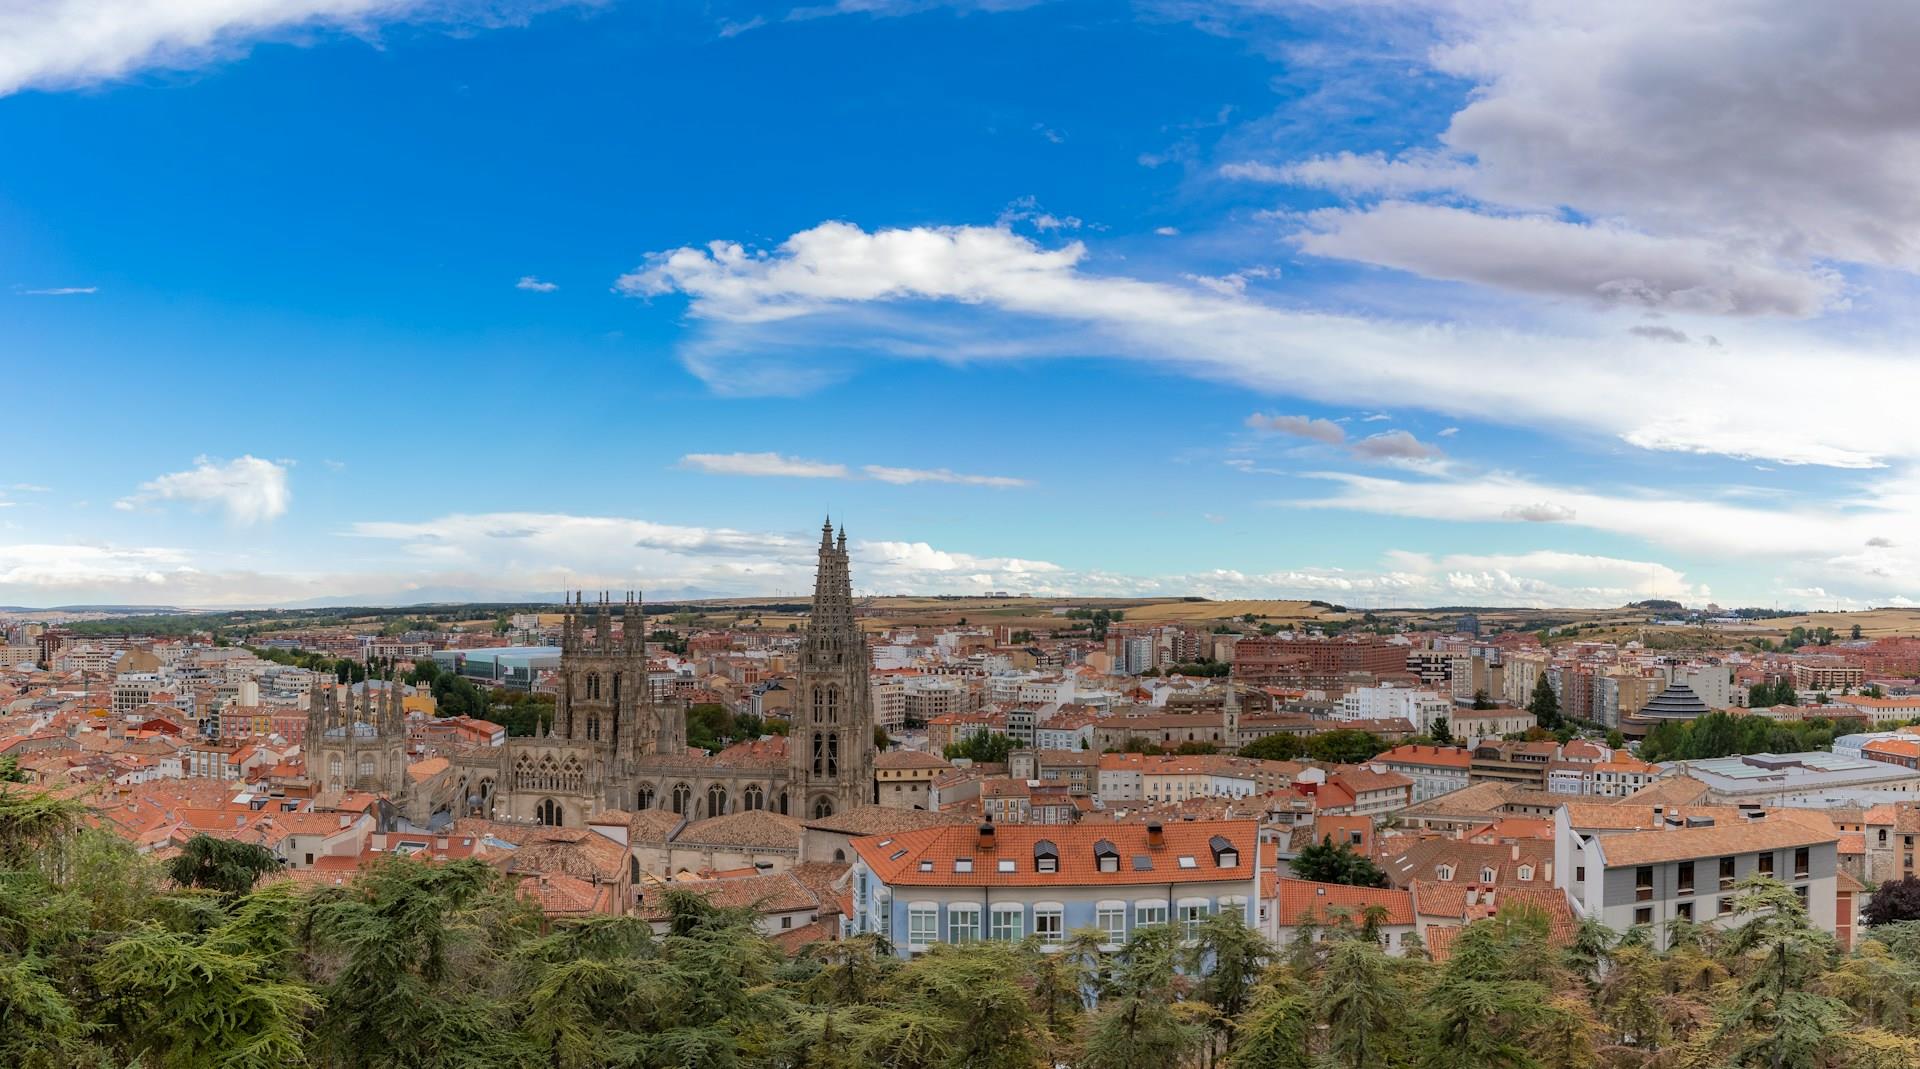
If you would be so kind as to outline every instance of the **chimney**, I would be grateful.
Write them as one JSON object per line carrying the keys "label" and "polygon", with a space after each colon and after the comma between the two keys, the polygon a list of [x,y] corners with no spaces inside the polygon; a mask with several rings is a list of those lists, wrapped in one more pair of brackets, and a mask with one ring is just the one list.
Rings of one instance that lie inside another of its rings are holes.
{"label": "chimney", "polygon": [[994,850],[995,844],[995,828],[990,820],[979,825],[978,832],[978,848],[983,852],[990,852]]}
{"label": "chimney", "polygon": [[1520,849],[1517,842],[1513,842],[1510,847],[1510,859],[1517,862],[1520,858]]}
{"label": "chimney", "polygon": [[1147,842],[1150,848],[1158,849],[1164,846],[1164,833],[1163,826],[1158,820],[1147,822]]}

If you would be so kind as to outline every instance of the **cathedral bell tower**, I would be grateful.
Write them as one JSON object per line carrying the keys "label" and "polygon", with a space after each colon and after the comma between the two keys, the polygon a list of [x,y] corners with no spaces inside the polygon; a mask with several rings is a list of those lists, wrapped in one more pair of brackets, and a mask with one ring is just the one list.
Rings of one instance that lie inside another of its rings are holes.
{"label": "cathedral bell tower", "polygon": [[612,602],[603,592],[596,607],[588,607],[577,592],[565,608],[562,637],[562,672],[551,736],[571,742],[588,744],[601,754],[600,768],[610,772],[651,751],[656,740],[646,737],[651,723],[648,685],[643,602],[637,594],[629,592],[622,607],[620,634],[614,634]]}
{"label": "cathedral bell tower", "polygon": [[869,682],[870,656],[867,644],[855,621],[844,527],[836,540],[830,520],[822,529],[812,610],[801,649],[789,738],[789,789],[801,819],[817,819],[873,800],[873,720]]}

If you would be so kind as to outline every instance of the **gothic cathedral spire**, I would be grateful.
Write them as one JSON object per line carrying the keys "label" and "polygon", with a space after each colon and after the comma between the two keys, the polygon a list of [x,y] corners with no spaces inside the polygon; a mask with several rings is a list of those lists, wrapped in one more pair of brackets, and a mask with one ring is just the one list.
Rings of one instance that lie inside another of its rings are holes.
{"label": "gothic cathedral spire", "polygon": [[848,551],[843,527],[837,539],[830,519],[823,525],[811,613],[802,645],[789,745],[790,789],[802,819],[817,819],[872,800],[873,721],[869,683],[869,651],[854,616]]}

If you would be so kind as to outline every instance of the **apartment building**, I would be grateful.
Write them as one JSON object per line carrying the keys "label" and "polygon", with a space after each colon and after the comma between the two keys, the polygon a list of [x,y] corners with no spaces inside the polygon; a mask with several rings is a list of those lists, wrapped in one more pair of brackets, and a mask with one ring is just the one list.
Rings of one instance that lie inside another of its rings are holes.
{"label": "apartment building", "polygon": [[922,954],[936,944],[990,940],[1016,942],[1033,935],[1045,949],[1064,943],[1067,932],[1086,926],[1100,929],[1105,947],[1117,948],[1143,926],[1173,923],[1191,937],[1201,921],[1215,912],[1238,911],[1250,926],[1258,925],[1261,856],[1257,822],[1249,820],[1071,826],[997,825],[938,827],[853,839],[851,934],[882,934],[901,958]]}
{"label": "apartment building", "polygon": [[1471,752],[1462,747],[1445,747],[1408,744],[1378,754],[1367,764],[1378,770],[1396,773],[1412,782],[1412,802],[1417,803],[1467,787],[1470,777]]}

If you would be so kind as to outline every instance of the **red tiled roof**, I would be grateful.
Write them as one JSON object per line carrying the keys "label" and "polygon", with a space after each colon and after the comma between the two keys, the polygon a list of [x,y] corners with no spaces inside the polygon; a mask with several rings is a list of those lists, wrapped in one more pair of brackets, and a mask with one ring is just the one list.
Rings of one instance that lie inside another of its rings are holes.
{"label": "red tiled roof", "polygon": [[[938,827],[853,840],[852,847],[881,880],[891,885],[966,886],[1152,885],[1253,879],[1258,827],[1257,821],[1184,821],[1164,825],[1159,846],[1149,845],[1150,831],[1146,824],[1058,825],[996,825],[991,848],[983,847],[979,830],[965,826]],[[1057,872],[1036,872],[1035,846],[1045,840],[1057,850]],[[1095,850],[1103,842],[1111,845],[1119,858],[1117,872],[1099,872]],[[1217,837],[1236,852],[1234,865],[1216,866],[1212,841]],[[970,872],[955,872],[955,860],[971,860]],[[1012,862],[1012,871],[1000,871],[1000,862]],[[927,871],[921,871],[922,861],[931,863]]]}
{"label": "red tiled roof", "polygon": [[1387,909],[1386,925],[1412,925],[1414,921],[1413,895],[1410,891],[1359,887],[1281,877],[1277,882],[1277,921],[1284,926],[1298,925],[1303,917],[1310,917],[1315,924],[1330,923],[1329,909],[1346,909],[1354,923],[1359,923],[1361,913],[1369,907],[1377,905]]}

